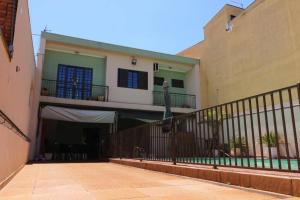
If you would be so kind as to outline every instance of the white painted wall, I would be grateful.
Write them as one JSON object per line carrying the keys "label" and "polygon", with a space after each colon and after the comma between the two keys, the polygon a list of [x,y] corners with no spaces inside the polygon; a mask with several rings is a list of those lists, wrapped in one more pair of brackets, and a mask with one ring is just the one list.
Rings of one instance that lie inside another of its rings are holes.
{"label": "white painted wall", "polygon": [[[112,54],[107,56],[106,84],[109,86],[109,101],[118,102],[137,104],[152,104],[153,98],[152,100],[153,82],[153,61],[147,59],[141,58],[137,58],[137,65],[132,65],[131,63],[132,57],[129,56]],[[118,68],[147,72],[148,74],[148,90],[138,89],[123,88],[117,86],[118,82]]]}

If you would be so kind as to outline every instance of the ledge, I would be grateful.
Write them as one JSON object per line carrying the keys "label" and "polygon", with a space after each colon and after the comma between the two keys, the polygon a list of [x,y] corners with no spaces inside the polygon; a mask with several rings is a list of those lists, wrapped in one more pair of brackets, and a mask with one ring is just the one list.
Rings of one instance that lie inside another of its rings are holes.
{"label": "ledge", "polygon": [[173,164],[168,162],[150,161],[143,161],[141,162],[137,160],[127,159],[110,159],[110,162],[144,169],[178,175],[184,176],[217,182],[238,186],[272,192],[288,195],[291,195],[300,197],[300,174],[298,173],[279,172],[256,170],[242,169],[219,167],[218,169],[213,169],[212,166],[195,165],[183,164],[171,165]]}

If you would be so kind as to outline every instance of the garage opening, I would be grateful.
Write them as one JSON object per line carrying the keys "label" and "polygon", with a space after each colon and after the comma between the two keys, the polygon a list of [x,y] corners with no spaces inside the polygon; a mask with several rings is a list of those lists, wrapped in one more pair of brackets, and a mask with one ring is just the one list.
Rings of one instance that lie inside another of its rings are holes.
{"label": "garage opening", "polygon": [[116,113],[113,111],[106,111],[88,110],[64,108],[63,107],[45,106],[41,112],[40,129],[37,140],[37,160],[69,162],[80,161],[105,161],[109,156],[109,142],[110,135],[115,131],[116,123]]}

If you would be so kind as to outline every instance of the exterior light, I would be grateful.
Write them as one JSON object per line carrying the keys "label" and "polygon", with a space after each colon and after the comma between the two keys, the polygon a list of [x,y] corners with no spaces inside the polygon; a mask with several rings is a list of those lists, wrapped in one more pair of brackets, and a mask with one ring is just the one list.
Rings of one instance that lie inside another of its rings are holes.
{"label": "exterior light", "polygon": [[136,65],[137,63],[137,59],[133,57],[131,63],[133,64],[131,65]]}

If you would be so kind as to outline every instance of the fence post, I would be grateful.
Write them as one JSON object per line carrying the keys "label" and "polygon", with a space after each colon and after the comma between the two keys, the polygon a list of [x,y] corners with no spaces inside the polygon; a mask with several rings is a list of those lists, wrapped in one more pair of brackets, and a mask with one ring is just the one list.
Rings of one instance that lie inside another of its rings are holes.
{"label": "fence post", "polygon": [[[299,110],[300,108],[300,81],[297,85],[298,96],[299,106]],[[297,160],[298,166],[298,170],[300,170],[300,157],[298,157]],[[298,145],[298,144],[299,143],[295,144]],[[297,135],[296,136],[297,138]]]}
{"label": "fence post", "polygon": [[118,139],[119,137],[119,156],[121,160],[122,158],[122,133],[120,130],[119,135]]}
{"label": "fence post", "polygon": [[174,118],[171,118],[171,129],[170,131],[172,132],[170,132],[172,139],[171,138],[172,142],[172,161],[175,166],[176,164],[176,157],[177,151],[176,136],[176,132],[175,127]]}

